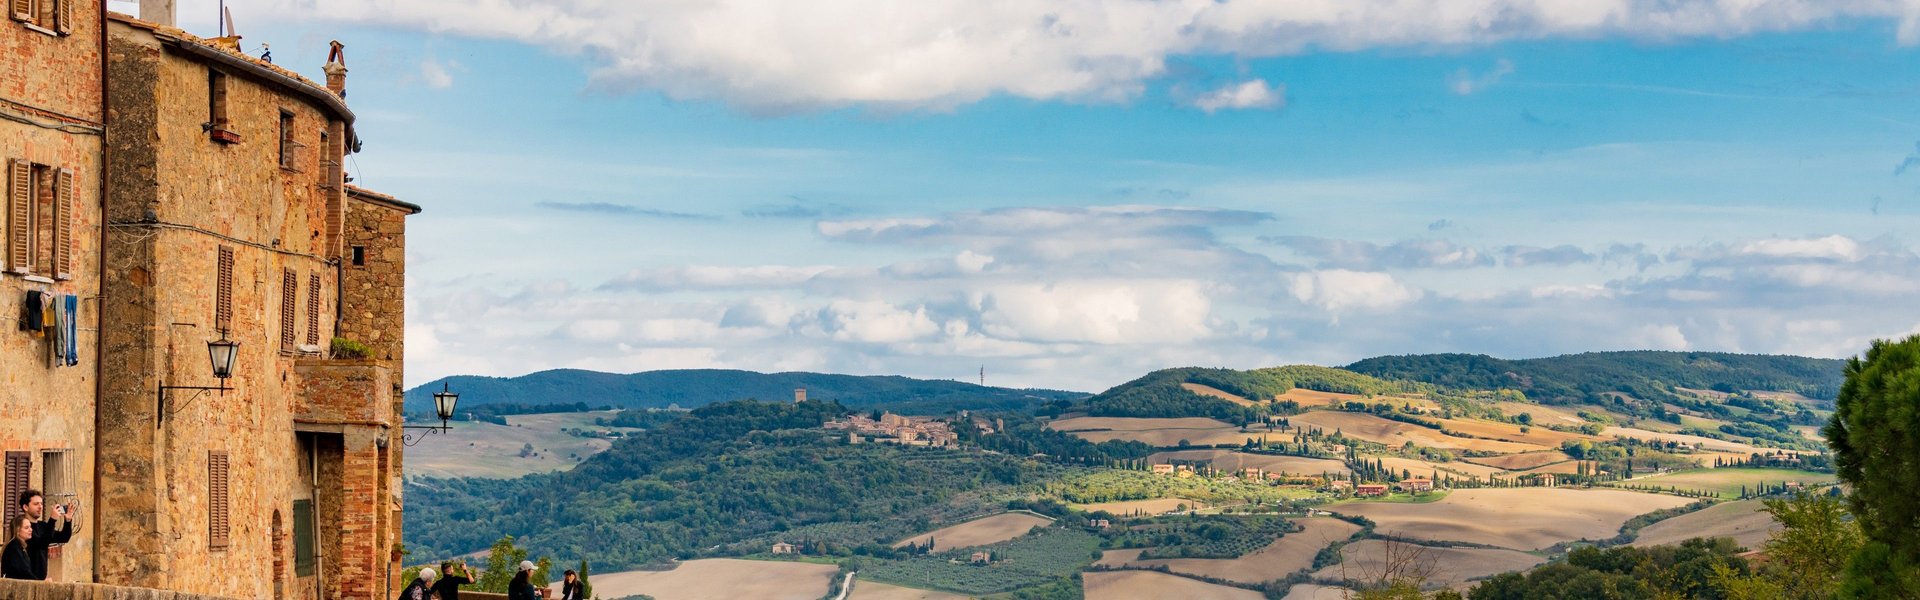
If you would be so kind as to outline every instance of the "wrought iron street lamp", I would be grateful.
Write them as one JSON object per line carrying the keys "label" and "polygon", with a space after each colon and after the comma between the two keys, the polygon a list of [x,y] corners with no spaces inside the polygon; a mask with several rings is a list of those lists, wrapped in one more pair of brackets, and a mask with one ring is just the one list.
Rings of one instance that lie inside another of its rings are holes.
{"label": "wrought iron street lamp", "polygon": [[167,414],[166,406],[167,392],[171,390],[218,391],[223,395],[229,389],[225,382],[232,377],[239,342],[228,339],[225,329],[218,340],[208,342],[209,359],[213,376],[221,383],[217,386],[190,386],[166,385],[163,378],[158,385],[156,411],[156,429],[162,424]]}
{"label": "wrought iron street lamp", "polygon": [[[448,383],[443,380],[443,390],[432,394],[437,415],[442,421],[441,426],[402,426],[403,432],[402,441],[405,446],[417,445],[426,435],[447,433],[450,429],[449,421],[454,414],[459,397],[458,393],[451,392]],[[416,435],[403,433],[406,429],[421,430],[420,434]]]}

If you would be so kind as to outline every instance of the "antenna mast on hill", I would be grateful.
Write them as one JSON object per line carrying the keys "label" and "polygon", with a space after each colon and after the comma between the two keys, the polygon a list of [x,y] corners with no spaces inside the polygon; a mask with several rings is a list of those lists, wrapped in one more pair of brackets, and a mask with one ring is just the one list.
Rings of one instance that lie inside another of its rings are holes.
{"label": "antenna mast on hill", "polygon": [[984,365],[981,365],[979,372],[980,384],[983,388],[985,386],[984,379]]}

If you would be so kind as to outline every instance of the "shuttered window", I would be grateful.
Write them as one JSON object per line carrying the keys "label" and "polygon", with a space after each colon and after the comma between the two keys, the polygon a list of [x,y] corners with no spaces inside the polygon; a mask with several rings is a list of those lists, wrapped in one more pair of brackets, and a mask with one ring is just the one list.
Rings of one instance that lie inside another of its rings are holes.
{"label": "shuttered window", "polygon": [[313,504],[311,500],[294,500],[293,505],[293,530],[295,561],[295,576],[304,577],[315,575],[316,557]]}
{"label": "shuttered window", "polygon": [[62,504],[75,498],[77,494],[75,487],[76,482],[71,450],[67,449],[41,451],[42,479],[40,490],[45,494],[48,504]]}
{"label": "shuttered window", "polygon": [[36,12],[33,0],[10,0],[10,16],[15,20],[25,22],[32,22],[35,20]]}
{"label": "shuttered window", "polygon": [[77,7],[82,0],[9,0],[9,11],[11,19],[39,27],[42,31],[64,35],[71,34],[78,21]]}
{"label": "shuttered window", "polygon": [[4,489],[5,503],[4,522],[11,522],[14,517],[20,514],[21,508],[18,502],[19,495],[30,488],[31,462],[31,453],[26,451],[8,451],[5,455],[4,478]]}
{"label": "shuttered window", "polygon": [[319,274],[313,272],[309,277],[309,283],[307,299],[307,327],[306,344],[316,346],[320,343],[320,315],[322,303],[321,298],[321,279]]}
{"label": "shuttered window", "polygon": [[59,169],[56,174],[54,189],[53,245],[51,255],[54,276],[61,280],[72,279],[74,204],[74,191],[75,181],[74,172],[70,169]]}
{"label": "shuttered window", "polygon": [[215,327],[223,333],[231,329],[234,258],[233,247],[223,245],[218,248],[217,268],[216,278]]}
{"label": "shuttered window", "polygon": [[230,532],[229,497],[229,456],[227,452],[215,451],[209,453],[208,470],[209,544],[213,549],[223,549],[228,547]]}
{"label": "shuttered window", "polygon": [[10,166],[9,175],[6,268],[12,273],[27,274],[31,271],[30,259],[32,246],[33,186],[33,164],[27,161],[15,159]]}
{"label": "shuttered window", "polygon": [[62,35],[70,35],[78,21],[77,7],[81,0],[43,0],[57,2],[57,14],[54,26],[56,32]]}
{"label": "shuttered window", "polygon": [[281,352],[287,354],[294,352],[297,341],[297,334],[296,329],[297,317],[296,312],[298,304],[298,277],[294,269],[284,267],[281,292],[280,338]]}

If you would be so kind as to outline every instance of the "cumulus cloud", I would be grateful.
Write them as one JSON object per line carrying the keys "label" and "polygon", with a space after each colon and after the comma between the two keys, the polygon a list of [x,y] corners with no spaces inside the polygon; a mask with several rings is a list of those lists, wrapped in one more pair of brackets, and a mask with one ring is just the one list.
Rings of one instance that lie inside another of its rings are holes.
{"label": "cumulus cloud", "polygon": [[447,89],[453,85],[454,79],[450,69],[458,68],[458,63],[453,61],[441,62],[430,57],[423,60],[420,65],[422,81],[429,87],[435,89]]}
{"label": "cumulus cloud", "polygon": [[1322,308],[1336,314],[1356,310],[1378,310],[1392,308],[1417,300],[1423,294],[1420,290],[1399,282],[1386,273],[1353,271],[1336,269],[1293,274],[1290,278],[1292,295],[1301,302]]}
{"label": "cumulus cloud", "polygon": [[1384,246],[1368,242],[1303,236],[1268,236],[1260,239],[1287,248],[1302,256],[1316,260],[1318,266],[1368,270],[1436,268],[1441,269],[1491,266],[1494,260],[1477,249],[1442,240],[1404,240]]}
{"label": "cumulus cloud", "polygon": [[1189,100],[1188,104],[1205,112],[1210,113],[1230,109],[1275,109],[1283,107],[1285,102],[1285,85],[1269,86],[1264,79],[1254,79],[1226,86],[1197,95]]}
{"label": "cumulus cloud", "polygon": [[1514,66],[1512,62],[1506,59],[1499,59],[1491,69],[1482,73],[1476,74],[1463,67],[1450,76],[1448,81],[1449,89],[1459,95],[1470,95],[1497,84],[1500,80],[1514,71]]}
{"label": "cumulus cloud", "polygon": [[468,0],[270,0],[259,9],[280,19],[365,23],[488,39],[508,39],[591,58],[594,84],[608,90],[649,89],[683,100],[720,100],[751,111],[773,112],[864,105],[893,109],[943,110],[997,95],[1052,101],[1110,102],[1137,98],[1153,79],[1166,75],[1170,57],[1214,55],[1254,58],[1321,50],[1350,51],[1381,48],[1481,45],[1510,40],[1613,37],[1652,39],[1731,36],[1806,28],[1843,19],[1895,19],[1901,44],[1920,43],[1920,4],[1879,0],[1802,1],[1694,0],[1499,0],[1411,5],[1391,0],[1358,0],[1340,3],[1245,0],[1006,2],[939,0],[893,3],[859,0],[696,2],[608,2],[596,0],[522,0],[511,2]]}

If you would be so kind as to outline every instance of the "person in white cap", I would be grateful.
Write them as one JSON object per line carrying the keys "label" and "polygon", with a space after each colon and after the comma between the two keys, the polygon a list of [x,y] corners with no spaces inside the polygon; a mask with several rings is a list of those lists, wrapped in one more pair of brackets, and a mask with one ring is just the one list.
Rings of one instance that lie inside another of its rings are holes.
{"label": "person in white cap", "polygon": [[538,600],[539,596],[530,579],[537,566],[531,561],[523,560],[519,565],[519,569],[509,585],[508,600]]}
{"label": "person in white cap", "polygon": [[430,567],[423,567],[416,578],[400,593],[399,600],[429,600],[433,597],[431,591],[432,585],[437,578],[437,573]]}

